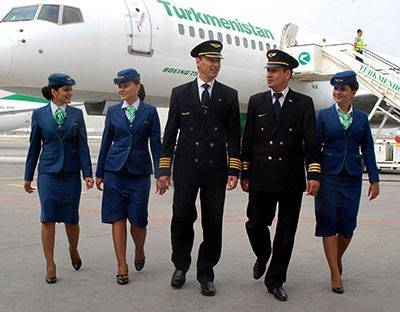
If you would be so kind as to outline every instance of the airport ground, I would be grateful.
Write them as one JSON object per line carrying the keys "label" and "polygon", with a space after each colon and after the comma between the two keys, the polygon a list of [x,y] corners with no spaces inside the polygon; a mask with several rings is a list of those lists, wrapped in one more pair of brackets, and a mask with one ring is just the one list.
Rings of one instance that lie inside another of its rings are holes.
{"label": "airport ground", "polygon": [[[349,250],[344,259],[344,295],[336,295],[330,289],[330,278],[320,239],[314,236],[313,198],[304,197],[295,246],[288,275],[286,286],[289,296],[289,302],[279,302],[267,293],[262,280],[255,281],[252,277],[253,256],[244,228],[247,196],[238,189],[227,193],[224,221],[223,250],[221,260],[215,268],[217,295],[210,298],[200,295],[199,286],[195,278],[195,263],[202,234],[200,224],[196,221],[196,239],[193,252],[193,263],[187,277],[187,282],[181,290],[172,289],[169,284],[173,268],[170,258],[171,249],[169,232],[171,213],[172,191],[161,197],[152,192],[150,199],[148,237],[146,244],[146,264],[143,271],[135,272],[133,264],[133,242],[129,241],[128,254],[131,282],[125,286],[118,285],[115,280],[116,262],[113,250],[110,226],[100,222],[101,193],[95,189],[82,192],[80,212],[81,235],[79,248],[83,262],[81,270],[77,272],[70,265],[67,241],[62,224],[57,226],[56,241],[56,257],[58,281],[54,286],[44,283],[45,267],[40,238],[39,203],[37,194],[28,194],[23,191],[23,181],[24,159],[28,144],[28,137],[0,136],[0,269],[0,312],[47,311],[69,312],[78,311],[273,311],[320,312],[329,311],[398,312],[400,304],[400,265],[400,218],[399,214],[400,190],[400,175],[381,174],[381,195],[377,200],[369,202],[366,195],[368,182],[364,181],[358,227]],[[99,139],[90,139],[92,158],[96,159],[99,146]]]}

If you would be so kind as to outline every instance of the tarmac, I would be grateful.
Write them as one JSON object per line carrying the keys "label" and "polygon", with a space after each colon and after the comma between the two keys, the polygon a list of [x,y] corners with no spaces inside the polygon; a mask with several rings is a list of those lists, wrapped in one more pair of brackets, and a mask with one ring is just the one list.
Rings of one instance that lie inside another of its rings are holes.
{"label": "tarmac", "polygon": [[[28,145],[28,137],[0,136],[0,291],[0,312],[49,311],[67,312],[80,311],[260,311],[294,311],[298,312],[351,311],[373,312],[378,311],[400,311],[400,217],[399,213],[400,191],[400,175],[381,174],[381,196],[370,203],[367,198],[368,181],[364,180],[358,227],[344,260],[343,280],[345,291],[343,295],[334,294],[330,287],[330,277],[320,238],[314,237],[314,221],[313,198],[304,196],[296,241],[285,286],[289,296],[288,302],[279,302],[267,293],[262,279],[256,281],[252,277],[252,268],[255,258],[251,250],[244,227],[247,195],[238,189],[228,192],[225,206],[222,257],[215,269],[217,294],[214,298],[201,296],[195,270],[198,247],[202,239],[200,222],[196,222],[196,236],[192,256],[192,265],[187,275],[187,282],[181,290],[171,289],[170,280],[174,268],[171,262],[170,227],[172,196],[172,189],[164,196],[154,195],[154,182],[150,198],[148,235],[145,247],[146,264],[142,272],[135,272],[133,262],[133,241],[128,239],[128,264],[130,268],[130,284],[122,286],[115,282],[116,264],[112,242],[110,225],[102,224],[100,218],[101,193],[95,189],[89,191],[83,190],[80,208],[80,220],[81,232],[79,248],[83,263],[81,271],[74,271],[69,260],[68,245],[63,225],[57,225],[55,254],[58,282],[52,286],[45,283],[45,263],[40,240],[40,208],[37,192],[28,195],[23,189],[24,161]],[[97,157],[99,139],[94,139],[89,142],[93,160]]]}

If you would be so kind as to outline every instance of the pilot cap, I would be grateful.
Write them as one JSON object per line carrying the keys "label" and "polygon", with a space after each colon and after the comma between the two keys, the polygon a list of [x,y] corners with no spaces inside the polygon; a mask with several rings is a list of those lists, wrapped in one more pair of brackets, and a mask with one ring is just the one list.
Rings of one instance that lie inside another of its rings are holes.
{"label": "pilot cap", "polygon": [[267,64],[265,68],[269,69],[283,67],[287,67],[291,69],[297,68],[299,65],[298,61],[293,57],[287,53],[283,51],[276,49],[271,50],[267,51],[266,55],[268,59]]}
{"label": "pilot cap", "polygon": [[200,43],[191,50],[191,56],[195,58],[203,56],[211,58],[216,58],[223,59],[221,52],[223,47],[223,45],[220,41],[214,40],[211,40]]}
{"label": "pilot cap", "polygon": [[359,85],[356,78],[356,74],[354,71],[348,70],[349,71],[345,71],[337,73],[331,78],[330,83],[333,87],[340,88],[345,86],[348,85],[353,87],[352,89],[358,90]]}
{"label": "pilot cap", "polygon": [[114,84],[119,85],[119,84],[131,81],[138,82],[140,81],[140,75],[138,71],[132,68],[128,68],[120,71],[117,73],[117,77],[113,79],[114,83]]}
{"label": "pilot cap", "polygon": [[53,73],[49,75],[48,80],[48,86],[51,87],[70,86],[72,86],[76,84],[75,80],[70,77],[69,75],[61,73]]}

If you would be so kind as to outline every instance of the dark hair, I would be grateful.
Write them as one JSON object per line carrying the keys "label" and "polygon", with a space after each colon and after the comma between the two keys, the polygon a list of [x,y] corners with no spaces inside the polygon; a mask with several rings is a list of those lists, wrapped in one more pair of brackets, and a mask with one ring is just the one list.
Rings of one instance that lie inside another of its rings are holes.
{"label": "dark hair", "polygon": [[351,90],[354,91],[358,91],[359,87],[359,85],[357,81],[356,82],[349,84],[348,84]]}
{"label": "dark hair", "polygon": [[140,88],[138,92],[138,96],[141,101],[144,101],[145,97],[146,93],[145,95],[145,89],[143,84],[141,82],[140,84]]}
{"label": "dark hair", "polygon": [[362,32],[362,31],[363,30],[359,29],[358,28],[357,33]]}
{"label": "dark hair", "polygon": [[55,89],[56,91],[62,87],[63,86],[46,86],[44,87],[43,87],[41,91],[45,99],[50,100],[52,100],[53,96],[51,92],[51,89]]}

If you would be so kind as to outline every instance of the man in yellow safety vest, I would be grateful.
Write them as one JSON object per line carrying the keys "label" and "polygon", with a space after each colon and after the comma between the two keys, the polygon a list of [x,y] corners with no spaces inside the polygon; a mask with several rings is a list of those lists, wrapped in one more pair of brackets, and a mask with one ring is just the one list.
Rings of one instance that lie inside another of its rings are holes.
{"label": "man in yellow safety vest", "polygon": [[[359,53],[362,54],[366,46],[364,38],[362,38],[363,33],[364,32],[360,29],[357,30],[357,35],[354,39],[353,46],[354,44],[354,50]],[[356,59],[361,62],[363,62],[363,59],[357,56],[356,55]]]}

